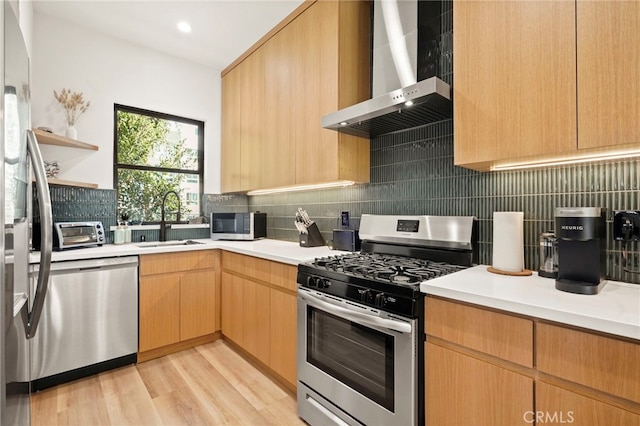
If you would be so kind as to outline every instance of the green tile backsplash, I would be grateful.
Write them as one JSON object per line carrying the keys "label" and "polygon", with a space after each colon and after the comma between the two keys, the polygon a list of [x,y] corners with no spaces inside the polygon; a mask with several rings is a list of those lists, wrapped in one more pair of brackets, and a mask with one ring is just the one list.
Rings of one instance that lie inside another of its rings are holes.
{"label": "green tile backsplash", "polygon": [[[452,119],[419,128],[379,137],[371,140],[371,183],[345,188],[244,197],[232,197],[236,205],[243,207],[245,199],[250,210],[268,212],[268,238],[297,241],[298,235],[293,223],[297,207],[304,207],[328,241],[342,211],[349,211],[356,228],[361,214],[456,215],[473,215],[479,219],[479,255],[481,264],[491,264],[493,227],[492,221],[493,211],[524,211],[525,267],[536,270],[538,266],[537,242],[539,233],[554,229],[553,212],[556,206],[595,206],[607,208],[608,231],[611,235],[613,210],[639,209],[640,161],[628,160],[606,163],[592,163],[541,169],[482,173],[455,166],[453,162],[453,132]],[[607,245],[607,276],[612,279],[640,283],[639,275],[624,272],[620,263],[622,246],[609,235]],[[639,259],[638,244],[630,245],[632,263],[637,268]]]}
{"label": "green tile backsplash", "polygon": [[[100,221],[107,230],[116,225],[117,203],[116,191],[108,189],[89,189],[85,188],[51,185],[50,190],[53,222]],[[167,230],[167,240],[208,238],[210,233],[208,228]],[[159,229],[132,230],[132,242],[139,242],[142,236],[148,241],[159,241]],[[33,215],[34,226],[39,226],[39,215],[37,201],[34,188]],[[107,243],[113,243],[113,232],[106,232]]]}

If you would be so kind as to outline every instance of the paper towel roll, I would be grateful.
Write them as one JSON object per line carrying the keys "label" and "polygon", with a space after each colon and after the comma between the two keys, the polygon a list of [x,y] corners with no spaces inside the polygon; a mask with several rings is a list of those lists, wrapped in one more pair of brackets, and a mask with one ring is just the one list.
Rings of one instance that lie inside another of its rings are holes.
{"label": "paper towel roll", "polygon": [[524,270],[524,255],[523,212],[493,212],[493,268],[501,271],[512,272],[520,272]]}

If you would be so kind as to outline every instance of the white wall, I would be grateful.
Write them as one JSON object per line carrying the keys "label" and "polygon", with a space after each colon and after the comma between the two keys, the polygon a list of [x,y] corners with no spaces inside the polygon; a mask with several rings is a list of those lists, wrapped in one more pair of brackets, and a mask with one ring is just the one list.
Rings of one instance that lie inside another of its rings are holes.
{"label": "white wall", "polygon": [[33,6],[32,1],[28,0],[21,0],[18,5],[19,13],[19,24],[26,44],[29,57],[32,57],[33,50],[32,45],[32,38],[33,30],[32,32],[33,22]]}
{"label": "white wall", "polygon": [[42,146],[44,160],[58,160],[61,170],[58,179],[95,183],[105,189],[113,189],[113,108],[116,103],[205,121],[205,168],[204,193],[220,193],[220,71],[116,39],[36,12],[33,22],[32,95],[32,127],[44,126],[52,128],[54,133],[63,135],[65,126],[63,111],[53,95],[53,90],[59,91],[64,88],[83,93],[85,98],[91,101],[91,106],[79,119],[76,125],[79,140],[99,146],[99,152],[48,146]]}

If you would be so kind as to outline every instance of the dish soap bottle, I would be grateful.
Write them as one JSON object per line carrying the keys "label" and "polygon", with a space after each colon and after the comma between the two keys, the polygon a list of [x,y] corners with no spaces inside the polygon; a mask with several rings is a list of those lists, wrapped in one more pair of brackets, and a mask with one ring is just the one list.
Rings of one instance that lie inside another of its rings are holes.
{"label": "dish soap bottle", "polygon": [[123,225],[119,222],[116,229],[114,232],[114,244],[120,245],[119,244],[124,244],[125,235]]}
{"label": "dish soap bottle", "polygon": [[124,235],[124,243],[131,243],[132,239],[132,234],[131,230],[128,225],[128,215],[124,213],[121,217],[122,219]]}

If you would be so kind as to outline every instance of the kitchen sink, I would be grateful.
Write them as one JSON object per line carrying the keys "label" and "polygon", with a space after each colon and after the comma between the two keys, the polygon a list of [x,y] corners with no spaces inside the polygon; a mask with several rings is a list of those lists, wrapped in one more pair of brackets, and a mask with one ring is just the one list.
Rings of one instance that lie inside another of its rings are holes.
{"label": "kitchen sink", "polygon": [[182,246],[193,245],[204,244],[204,243],[192,240],[180,240],[176,241],[152,242],[137,244],[138,247],[143,248],[152,248],[172,246]]}

